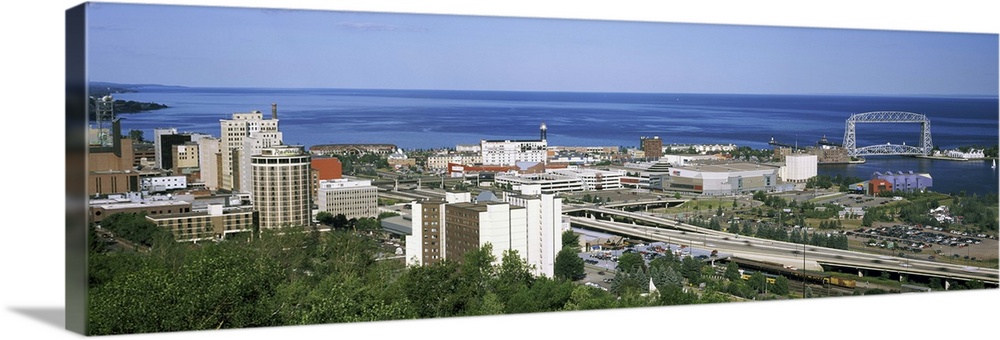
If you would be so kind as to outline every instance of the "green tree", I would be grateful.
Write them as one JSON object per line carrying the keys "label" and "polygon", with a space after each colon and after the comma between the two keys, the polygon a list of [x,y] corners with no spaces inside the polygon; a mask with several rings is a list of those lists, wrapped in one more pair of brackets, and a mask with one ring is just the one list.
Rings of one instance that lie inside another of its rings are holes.
{"label": "green tree", "polygon": [[[382,212],[380,212],[377,218],[378,220],[382,220],[388,218],[396,216],[400,216],[400,214],[396,212],[386,211]],[[390,205],[392,204],[387,204]]]}
{"label": "green tree", "polygon": [[351,227],[349,219],[343,214],[338,214],[334,216],[331,225],[334,229],[348,229]]}
{"label": "green tree", "polygon": [[569,301],[572,293],[577,285],[568,281],[561,281],[542,276],[536,279],[531,283],[529,288],[518,291],[505,302],[507,313],[527,313],[553,311],[562,310]]}
{"label": "green tree", "polygon": [[531,272],[532,268],[518,254],[517,250],[505,250],[503,254],[501,262],[495,270],[496,274],[496,278],[493,289],[502,301],[510,301],[513,297],[519,293],[527,290],[532,285],[534,278]]}
{"label": "green tree", "polygon": [[586,275],[584,269],[584,263],[583,259],[579,257],[576,250],[571,247],[563,247],[557,255],[554,265],[554,275],[557,279],[575,281],[584,278]]}
{"label": "green tree", "polygon": [[173,237],[169,231],[159,227],[153,222],[145,218],[146,214],[142,213],[116,213],[107,217],[101,222],[102,228],[112,232],[114,236],[125,239],[135,244],[148,247],[153,245],[154,241],[158,238],[168,239]]}
{"label": "green tree", "polygon": [[470,312],[469,315],[495,315],[504,314],[505,308],[504,300],[501,300],[498,295],[492,292],[488,292],[483,298],[482,302],[477,309]]}
{"label": "green tree", "polygon": [[650,265],[650,275],[653,280],[654,285],[659,289],[668,286],[675,286],[680,287],[683,283],[683,277],[670,266],[654,266]]}
{"label": "green tree", "polygon": [[691,292],[685,292],[684,288],[679,286],[668,286],[658,290],[657,304],[662,306],[677,305],[687,305],[696,303],[698,301],[698,297],[697,293]]}
{"label": "green tree", "polygon": [[611,283],[610,292],[616,295],[621,296],[632,294],[648,293],[649,276],[641,270],[631,271],[625,271],[620,268],[618,269]]}
{"label": "green tree", "polygon": [[493,265],[496,259],[492,252],[493,247],[491,243],[487,243],[478,249],[467,252],[464,256],[464,261],[461,267],[460,274],[461,283],[458,290],[459,299],[468,303],[472,303],[480,301],[487,292],[494,289],[493,282],[496,276],[496,269]]}
{"label": "green tree", "polygon": [[428,265],[409,267],[399,280],[403,296],[420,318],[446,317],[458,315],[465,302],[459,300],[457,293],[460,282],[460,268],[456,262],[446,260]]}
{"label": "green tree", "polygon": [[363,218],[357,220],[356,225],[358,230],[371,233],[380,233],[382,230],[381,223],[379,220],[372,218]]}
{"label": "green tree", "polygon": [[579,248],[579,236],[575,234],[572,230],[566,230],[561,234],[562,246],[563,248],[568,247]]}
{"label": "green tree", "polygon": [[738,266],[735,262],[731,261],[727,263],[726,268],[724,275],[725,278],[731,281],[735,281],[741,279]]}
{"label": "green tree", "polygon": [[748,282],[751,288],[755,290],[758,293],[764,293],[767,288],[767,283],[765,275],[760,271],[756,271],[752,274],[751,274]]}
{"label": "green tree", "polygon": [[582,285],[577,285],[573,290],[568,300],[564,306],[564,310],[584,310],[605,309],[616,304],[616,297],[613,295],[598,288],[590,287]]}
{"label": "green tree", "polygon": [[698,282],[701,278],[701,271],[704,264],[703,262],[692,257],[690,256],[684,258],[681,262],[681,272],[682,276],[688,279],[692,283]]}
{"label": "green tree", "polygon": [[92,254],[103,253],[108,249],[106,244],[102,237],[96,232],[96,227],[93,223],[88,226],[88,237],[87,235],[89,253]]}
{"label": "green tree", "polygon": [[937,290],[943,289],[943,287],[941,279],[936,277],[931,277],[929,283],[929,287],[933,289],[939,289]]}
{"label": "green tree", "polygon": [[186,252],[182,265],[175,268],[162,261],[145,254],[147,266],[134,271],[120,273],[103,284],[91,289],[88,295],[89,317],[88,331],[91,335],[157,332],[226,328],[240,328],[279,325],[281,320],[273,317],[273,295],[284,276],[282,267],[269,258],[259,256],[254,248],[241,244],[219,243],[191,249]]}
{"label": "green tree", "polygon": [[618,258],[617,269],[619,271],[632,272],[637,271],[646,272],[646,265],[644,260],[640,254],[636,253],[627,253],[622,255]]}
{"label": "green tree", "polygon": [[316,216],[316,220],[320,223],[327,226],[333,226],[335,219],[334,215],[331,213],[327,211],[319,211]]}
{"label": "green tree", "polygon": [[128,132],[128,137],[135,143],[141,143],[145,142],[143,132],[142,130],[137,130],[133,129]]}
{"label": "green tree", "polygon": [[779,276],[775,279],[775,283],[771,289],[771,292],[778,295],[785,295],[789,293],[789,280],[783,276]]}

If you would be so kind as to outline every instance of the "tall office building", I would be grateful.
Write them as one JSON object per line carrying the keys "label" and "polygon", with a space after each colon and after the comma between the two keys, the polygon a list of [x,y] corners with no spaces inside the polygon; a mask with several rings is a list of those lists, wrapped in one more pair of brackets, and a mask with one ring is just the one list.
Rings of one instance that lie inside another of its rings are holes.
{"label": "tall office building", "polygon": [[644,136],[640,138],[640,146],[644,153],[646,158],[650,160],[656,160],[663,156],[663,151],[662,153],[663,145],[662,140],[657,136],[650,138]]}
{"label": "tall office building", "polygon": [[[159,169],[164,169],[163,165],[164,157],[170,157],[169,154],[164,152],[163,136],[172,135],[177,135],[177,128],[155,128],[153,132],[154,132],[154,141],[155,163],[155,167]],[[169,152],[170,148],[166,148]]]}
{"label": "tall office building", "polygon": [[[250,170],[251,157],[260,153],[265,148],[281,144],[282,134],[278,130],[278,122],[276,105],[272,103],[272,114],[270,119],[265,119],[260,111],[255,111],[248,113],[234,113],[231,119],[220,119],[221,132],[220,137],[220,147],[222,164],[221,183],[221,189],[243,192],[252,192],[249,174]],[[237,174],[244,174],[241,179]],[[234,153],[234,149],[242,152]]]}
{"label": "tall office building", "polygon": [[[98,143],[89,146],[87,155],[88,185],[88,195],[99,195],[125,193],[139,190],[139,173],[133,169],[134,158],[131,138],[111,138],[110,145],[106,145]],[[120,120],[115,119],[111,124],[109,136],[121,136]]]}
{"label": "tall office building", "polygon": [[310,157],[301,146],[275,145],[270,147],[262,149],[259,155],[251,156],[250,169],[252,180],[252,201],[254,206],[259,212],[259,225],[260,229],[277,228],[291,226],[309,226],[312,220],[311,207]]}
{"label": "tall office building", "polygon": [[496,259],[494,264],[499,264],[503,257],[503,253],[508,250],[515,250],[523,260],[528,252],[528,234],[526,209],[503,202],[480,202],[476,203],[457,203],[445,205],[445,217],[444,240],[445,258],[463,264],[466,253],[476,250],[489,243],[492,248],[492,254]]}
{"label": "tall office building", "polygon": [[462,262],[466,253],[489,243],[493,246],[493,255],[500,261],[505,250],[515,250],[528,265],[534,266],[534,275],[554,277],[554,264],[556,256],[561,247],[561,234],[569,226],[562,219],[562,200],[551,194],[529,195],[522,194],[516,195],[504,193],[502,201],[478,199],[473,203],[469,193],[459,194],[447,193],[445,199],[418,201],[412,204],[412,234],[406,237],[406,260],[408,265],[428,265],[447,259]]}
{"label": "tall office building", "polygon": [[526,250],[522,257],[526,259],[528,265],[534,266],[535,276],[544,275],[550,278],[554,277],[554,264],[556,256],[562,247],[562,234],[564,227],[562,220],[562,199],[552,194],[528,195],[510,195],[505,192],[502,200],[516,206],[526,208],[527,245]]}
{"label": "tall office building", "polygon": [[[199,168],[199,145],[195,142],[187,142],[183,144],[172,145],[172,150],[171,152],[173,168],[179,170],[185,168]],[[180,172],[175,170],[175,174]]]}
{"label": "tall office building", "polygon": [[319,210],[328,212],[334,215],[342,214],[347,218],[374,218],[378,216],[378,200],[377,187],[373,186],[369,180],[332,179],[334,180],[320,180],[318,191],[318,206]]}
{"label": "tall office building", "polygon": [[445,207],[446,201],[438,200],[417,201],[412,204],[411,227],[412,233],[406,237],[406,264],[411,265],[430,265],[444,260],[445,248],[444,250]]}
{"label": "tall office building", "polygon": [[199,155],[198,160],[198,166],[201,173],[200,177],[206,188],[210,190],[217,190],[220,186],[221,158],[220,147],[220,140],[215,138],[202,138],[197,141]]}

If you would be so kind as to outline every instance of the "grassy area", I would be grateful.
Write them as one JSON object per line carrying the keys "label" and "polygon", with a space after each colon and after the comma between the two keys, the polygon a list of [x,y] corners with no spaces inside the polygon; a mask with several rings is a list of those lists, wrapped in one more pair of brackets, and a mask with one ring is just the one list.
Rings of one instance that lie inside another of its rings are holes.
{"label": "grassy area", "polygon": [[683,210],[713,210],[717,209],[721,206],[725,210],[732,210],[733,198],[698,198],[686,202],[679,206]]}

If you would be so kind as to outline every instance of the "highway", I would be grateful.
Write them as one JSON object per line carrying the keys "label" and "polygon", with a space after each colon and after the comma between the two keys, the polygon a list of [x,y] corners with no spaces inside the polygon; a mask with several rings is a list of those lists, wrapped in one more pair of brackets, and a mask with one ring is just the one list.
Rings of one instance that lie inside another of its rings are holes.
{"label": "highway", "polygon": [[[583,208],[576,205],[572,211],[588,211],[588,217],[570,217],[571,223],[590,228],[632,237],[717,250],[737,257],[777,263],[812,270],[822,270],[821,265],[830,265],[853,268],[961,279],[969,280],[974,279],[993,284],[998,284],[998,269],[955,265],[916,259],[870,254],[852,251],[835,249],[748,237],[699,227],[664,218],[641,213],[634,213],[602,208]],[[595,213],[631,218],[668,227],[653,227],[601,220],[592,217]]]}

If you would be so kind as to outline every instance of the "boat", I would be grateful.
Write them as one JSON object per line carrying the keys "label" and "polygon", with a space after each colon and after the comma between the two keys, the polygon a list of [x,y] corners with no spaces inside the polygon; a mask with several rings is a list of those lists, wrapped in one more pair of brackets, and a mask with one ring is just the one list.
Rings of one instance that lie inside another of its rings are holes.
{"label": "boat", "polygon": [[992,169],[996,169],[996,161],[995,158],[992,162],[992,166],[991,167]]}

